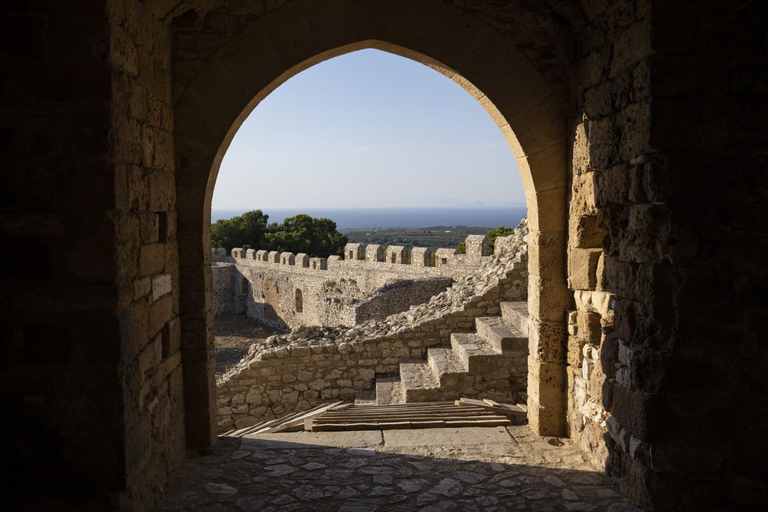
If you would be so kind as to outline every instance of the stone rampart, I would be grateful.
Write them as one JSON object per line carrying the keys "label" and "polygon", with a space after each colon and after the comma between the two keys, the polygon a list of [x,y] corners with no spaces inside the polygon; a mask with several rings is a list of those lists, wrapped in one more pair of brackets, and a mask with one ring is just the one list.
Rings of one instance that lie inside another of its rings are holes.
{"label": "stone rampart", "polygon": [[450,286],[454,279],[475,274],[488,258],[486,237],[475,235],[468,254],[456,254],[454,249],[440,249],[441,257],[431,266],[431,252],[425,248],[413,248],[410,253],[401,246],[384,247],[379,245],[347,244],[343,257],[311,258],[304,254],[235,248],[228,255],[221,247],[212,251],[215,314],[242,314],[278,329],[291,329],[307,325],[351,326],[373,319],[383,319],[392,314],[407,310],[410,306],[421,303]]}
{"label": "stone rampart", "polygon": [[525,221],[516,232],[503,242],[496,255],[485,258],[473,275],[459,276],[451,288],[433,297],[430,301],[379,321],[371,321],[352,328],[319,327],[298,329],[290,334],[271,338],[265,342],[252,346],[247,357],[218,380],[218,423],[220,431],[244,427],[262,420],[309,408],[321,402],[342,399],[354,399],[358,393],[373,390],[376,376],[397,374],[399,362],[409,359],[424,359],[427,347],[449,345],[451,332],[472,332],[476,317],[498,314],[500,301],[525,299],[527,295],[527,230]]}

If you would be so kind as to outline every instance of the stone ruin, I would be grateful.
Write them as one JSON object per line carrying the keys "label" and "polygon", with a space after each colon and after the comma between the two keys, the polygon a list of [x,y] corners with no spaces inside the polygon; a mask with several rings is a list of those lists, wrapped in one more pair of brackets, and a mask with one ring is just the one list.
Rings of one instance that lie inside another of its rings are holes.
{"label": "stone ruin", "polygon": [[[511,236],[497,238],[494,256],[488,256],[487,241],[483,236],[476,237],[478,251],[468,254],[467,259],[479,262],[475,267],[460,266],[452,286],[421,304],[411,306],[408,310],[351,327],[315,326],[298,328],[289,334],[271,337],[267,341],[254,344],[241,362],[218,378],[218,425],[221,432],[244,427],[291,412],[305,410],[323,401],[360,399],[371,395],[380,386],[377,377],[403,374],[403,361],[424,360],[430,348],[451,345],[454,333],[473,332],[477,319],[499,315],[503,303],[526,304],[528,277],[528,227],[525,218]],[[500,382],[491,384],[493,361],[488,363],[473,376],[451,395],[436,390],[440,399],[480,396],[508,401],[526,401],[527,355],[527,337],[524,344],[512,357],[497,359],[506,363]],[[363,263],[379,266],[382,262],[364,262],[357,260],[358,265],[353,272],[368,268]],[[344,256],[363,254],[362,250],[348,247]],[[401,401],[425,400],[423,393],[415,397],[403,396]]]}
{"label": "stone ruin", "polygon": [[[0,160],[0,235],[6,248],[33,248],[34,259],[2,250],[0,396],[6,405],[0,449],[8,484],[0,496],[0,508],[149,511],[189,453],[211,449],[217,439],[219,417],[213,348],[214,321],[210,243],[210,206],[221,161],[234,133],[250,112],[280,84],[318,62],[360,49],[376,49],[415,60],[446,76],[473,97],[499,127],[515,157],[525,191],[528,215],[528,425],[536,436],[568,436],[637,503],[654,510],[763,509],[768,501],[765,328],[766,308],[766,114],[766,2],[762,0],[499,0],[90,0],[86,2],[11,1],[0,6]],[[473,170],[465,179],[484,179]]]}
{"label": "stone ruin", "polygon": [[242,315],[275,328],[284,330],[304,326],[353,326],[369,320],[380,320],[426,301],[447,288],[458,278],[477,273],[488,257],[488,241],[484,235],[471,235],[467,240],[466,254],[457,254],[455,249],[438,249],[433,267],[430,249],[418,247],[409,250],[401,246],[368,245],[348,243],[343,251],[344,257],[311,258],[305,254],[234,248],[228,256],[223,248],[212,249],[213,304],[215,314]]}

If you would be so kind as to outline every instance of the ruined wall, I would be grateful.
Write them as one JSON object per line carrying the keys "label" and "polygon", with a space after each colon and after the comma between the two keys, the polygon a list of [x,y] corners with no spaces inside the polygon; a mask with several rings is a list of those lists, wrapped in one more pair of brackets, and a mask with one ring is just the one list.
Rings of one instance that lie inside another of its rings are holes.
{"label": "ruined wall", "polygon": [[[486,260],[473,277],[461,277],[453,287],[434,297],[428,303],[378,322],[369,322],[350,329],[299,329],[278,342],[267,342],[253,346],[244,360],[218,380],[218,411],[220,431],[247,426],[262,420],[309,408],[323,401],[354,399],[358,392],[373,390],[376,375],[397,375],[400,361],[425,358],[428,346],[450,345],[450,333],[455,332],[471,332],[475,329],[474,318],[499,314],[500,301],[525,299],[527,283],[527,246],[518,242],[499,254]],[[515,383],[511,393],[525,390],[525,379]]]}
{"label": "ruined wall", "polygon": [[454,281],[449,278],[424,278],[415,280],[402,280],[387,284],[377,290],[375,295],[366,300],[354,305],[355,319],[355,325],[372,320],[381,320],[391,315],[407,310],[413,305],[429,302],[430,298],[446,290]]}
{"label": "ruined wall", "polygon": [[[429,251],[423,248],[414,248],[413,252],[421,255],[409,264],[407,253],[399,247],[385,248],[379,245],[347,244],[344,253],[346,258],[310,258],[305,254],[282,253],[236,248],[231,251],[232,257],[226,257],[222,248],[212,250],[212,265],[214,296],[214,309],[216,313],[242,314],[278,329],[285,329],[311,325],[336,326],[351,326],[371,319],[381,319],[425,301],[449,286],[454,278],[473,275],[488,258],[486,236],[476,236],[478,242],[464,255],[445,256],[445,263],[436,268],[428,264],[431,260]],[[396,264],[384,256],[397,253]],[[301,296],[301,311],[297,312],[297,295]],[[486,245],[483,255],[483,239]]]}

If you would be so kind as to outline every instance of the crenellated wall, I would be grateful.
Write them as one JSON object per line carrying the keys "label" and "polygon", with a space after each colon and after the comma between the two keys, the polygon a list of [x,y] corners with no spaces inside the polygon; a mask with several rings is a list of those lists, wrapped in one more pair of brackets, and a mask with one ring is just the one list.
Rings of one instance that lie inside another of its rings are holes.
{"label": "crenellated wall", "polygon": [[[303,328],[283,337],[282,341],[265,342],[254,346],[241,362],[218,380],[218,423],[221,431],[248,426],[261,420],[308,408],[324,401],[354,399],[357,395],[373,389],[376,375],[397,375],[400,362],[409,359],[424,359],[428,347],[449,344],[451,332],[470,332],[475,329],[474,318],[500,314],[500,301],[525,300],[528,277],[528,250],[524,226],[516,238],[511,236],[497,244],[497,254],[483,259],[472,275],[458,277],[454,285],[425,303],[382,320],[366,322],[353,328]],[[525,392],[525,380],[516,383],[512,392]],[[404,281],[395,286],[408,286]]]}
{"label": "crenellated wall", "polygon": [[399,246],[386,248],[380,245],[346,244],[344,257],[310,258],[306,254],[235,248],[227,255],[223,248],[212,249],[212,268],[215,314],[243,315],[279,329],[285,329],[311,325],[338,326],[352,326],[368,320],[383,319],[392,314],[407,310],[410,306],[425,302],[448,287],[457,278],[475,274],[488,258],[488,239],[480,234],[468,237],[467,254],[456,254],[454,249],[438,249],[441,256],[431,267],[431,250],[415,247],[410,252]]}

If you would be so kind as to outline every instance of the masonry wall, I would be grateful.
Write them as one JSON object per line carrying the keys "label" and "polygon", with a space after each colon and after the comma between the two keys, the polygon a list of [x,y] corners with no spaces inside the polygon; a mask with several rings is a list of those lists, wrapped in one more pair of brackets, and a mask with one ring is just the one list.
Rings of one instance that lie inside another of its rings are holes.
{"label": "masonry wall", "polygon": [[112,107],[110,125],[111,157],[115,165],[115,203],[112,217],[116,231],[116,278],[120,300],[118,309],[121,338],[121,370],[125,455],[126,506],[136,510],[151,510],[156,496],[186,455],[187,432],[181,426],[185,421],[179,297],[179,261],[175,207],[175,167],[173,147],[173,118],[171,104],[170,63],[171,36],[168,27],[157,19],[144,3],[137,0],[109,0],[108,5],[110,29],[110,61],[112,65]]}
{"label": "masonry wall", "polygon": [[[266,261],[270,256],[264,251],[245,251],[237,248],[232,250],[233,257],[225,257],[221,248],[212,251],[212,267],[215,314],[242,314],[278,329],[286,329],[312,325],[337,326],[352,326],[367,320],[381,319],[425,301],[450,286],[454,278],[473,275],[489,257],[478,254],[449,256],[446,263],[438,267],[380,261],[373,256],[366,260],[332,258],[305,260],[307,255],[271,254],[276,261]],[[297,294],[301,295],[301,313],[296,308]],[[365,258],[365,248],[360,246],[360,256]],[[373,246],[383,252],[384,248]]]}
{"label": "masonry wall", "polygon": [[[765,502],[765,325],[766,125],[766,5],[760,0],[672,1],[390,2],[302,2],[317,37],[308,43],[305,32],[281,32],[278,23],[297,18],[298,2],[243,0],[96,0],[88,2],[5,2],[0,9],[0,164],[0,232],[4,246],[34,253],[34,258],[19,257],[16,250],[2,250],[0,394],[11,419],[4,417],[3,470],[8,477],[0,506],[17,499],[32,509],[146,510],[187,447],[207,447],[214,440],[211,282],[206,211],[216,174],[209,172],[224,135],[243,110],[236,94],[263,89],[289,65],[315,56],[313,44],[326,48],[355,42],[357,32],[462,64],[462,74],[508,104],[499,107],[531,121],[514,125],[536,149],[518,163],[560,161],[537,142],[550,140],[540,127],[561,123],[552,102],[520,110],[502,94],[510,78],[517,98],[550,87],[569,115],[571,203],[566,203],[556,182],[526,183],[530,198],[571,211],[568,263],[558,245],[563,226],[540,227],[549,234],[532,240],[532,270],[570,268],[572,294],[543,294],[553,283],[536,282],[536,312],[544,302],[576,313],[537,325],[534,361],[564,392],[552,401],[554,414],[565,410],[565,397],[577,410],[567,418],[572,433],[592,454],[608,453],[607,469],[631,497],[658,510],[755,507]],[[288,6],[272,20],[265,51],[245,48],[251,66],[227,71],[220,63],[237,61],[238,47],[214,62],[219,79],[191,91],[205,106],[222,97],[213,119],[188,105],[187,88],[224,45],[270,12]],[[180,326],[186,410],[181,414],[178,359],[174,350]],[[527,57],[513,74],[503,46],[511,42]],[[172,76],[174,105],[183,122],[173,123],[168,92]],[[571,321],[568,341],[558,330],[548,338],[541,335]],[[461,23],[443,24],[451,10],[461,9]],[[186,287],[177,309],[178,275]],[[186,209],[177,224],[173,210],[183,203]],[[178,242],[191,248],[177,255]]]}
{"label": "masonry wall", "polygon": [[[439,296],[436,305],[426,304],[378,323],[373,322],[350,329],[322,329],[316,334],[301,333],[296,341],[280,346],[257,346],[252,356],[245,359],[220,379],[218,385],[218,423],[221,432],[250,425],[263,420],[306,409],[323,402],[354,399],[360,393],[369,392],[375,387],[375,376],[398,375],[400,361],[425,358],[427,347],[449,345],[451,332],[474,332],[474,318],[500,314],[500,301],[525,299],[527,277],[527,247],[511,246],[509,257],[512,261],[503,273],[498,265],[489,272],[487,266],[476,270],[474,281],[483,285],[474,293],[475,285],[464,284],[456,289],[450,289]],[[493,381],[492,372],[488,372],[487,379],[477,383],[486,398],[508,400],[526,389],[525,357],[522,357],[518,378],[501,383]]]}
{"label": "masonry wall", "polygon": [[766,247],[757,233],[766,220],[765,200],[746,191],[765,186],[765,140],[765,116],[752,114],[765,108],[766,25],[768,14],[765,2],[634,2],[626,1],[590,9],[590,27],[579,35],[578,85],[574,123],[573,182],[570,212],[569,285],[574,290],[575,310],[569,319],[570,432],[616,478],[627,496],[653,509],[738,509],[766,502],[765,467],[757,454],[765,454],[766,416],[757,412],[764,406],[765,373],[766,349],[757,319],[765,314],[764,300]]}

